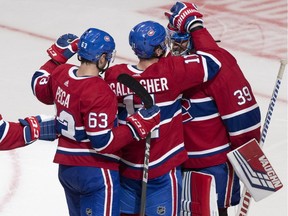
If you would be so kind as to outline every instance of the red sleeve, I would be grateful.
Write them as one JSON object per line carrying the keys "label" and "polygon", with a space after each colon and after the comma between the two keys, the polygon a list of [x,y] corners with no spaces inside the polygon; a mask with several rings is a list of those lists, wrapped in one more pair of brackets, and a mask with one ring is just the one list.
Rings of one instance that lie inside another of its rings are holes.
{"label": "red sleeve", "polygon": [[193,45],[197,52],[199,50],[203,51],[206,51],[214,49],[219,49],[219,47],[212,36],[207,30],[206,28],[202,28],[204,29],[200,29],[191,33],[191,36],[193,41]]}
{"label": "red sleeve", "polygon": [[55,69],[58,65],[53,61],[49,60],[37,71],[34,74],[32,78],[32,89],[34,94],[37,98],[40,101],[45,104],[50,105],[54,104],[54,99],[51,88],[51,74]]}
{"label": "red sleeve", "polygon": [[112,134],[113,132],[114,137],[113,141],[109,144],[109,146],[102,151],[100,152],[103,153],[113,153],[118,151],[128,144],[134,141],[135,141],[130,130],[128,126],[124,125],[120,126],[119,126],[112,129]]}
{"label": "red sleeve", "polygon": [[44,70],[48,72],[49,73],[50,73],[60,64],[55,63],[55,60],[54,62],[51,58],[50,60],[48,60],[45,64],[40,67],[41,70]]}
{"label": "red sleeve", "polygon": [[23,128],[21,124],[19,123],[10,122],[6,122],[1,119],[0,132],[0,150],[9,150],[21,147],[26,146],[24,139]]}

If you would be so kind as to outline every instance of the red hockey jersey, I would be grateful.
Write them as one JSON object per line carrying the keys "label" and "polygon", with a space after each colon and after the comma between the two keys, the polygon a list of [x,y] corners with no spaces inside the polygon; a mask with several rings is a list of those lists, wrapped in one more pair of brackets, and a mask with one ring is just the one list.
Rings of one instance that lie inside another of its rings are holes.
{"label": "red hockey jersey", "polygon": [[[203,84],[197,89],[191,89],[185,92],[183,103],[183,112],[184,130],[185,146],[188,152],[189,158],[184,164],[184,168],[204,168],[220,164],[227,161],[227,153],[232,149],[234,149],[254,138],[259,141],[260,137],[260,129],[261,123],[260,110],[252,91],[250,84],[246,79],[238,65],[236,60],[230,53],[223,49],[221,49],[223,59],[221,59],[222,66],[219,73],[215,79]],[[196,50],[200,49],[206,44],[199,43],[198,34],[191,33]]]}
{"label": "red hockey jersey", "polygon": [[[200,84],[214,78],[218,72],[221,64],[217,58],[221,58],[218,47],[206,29],[196,31],[201,35],[201,39],[211,45],[206,49],[199,48],[199,53],[183,57],[171,57],[161,58],[157,63],[153,64],[144,71],[139,71],[133,65],[122,64],[114,66],[108,69],[105,74],[105,79],[117,96],[119,109],[119,123],[124,123],[125,118],[132,113],[138,108],[142,106],[140,99],[128,88],[117,82],[117,77],[119,74],[126,73],[131,75],[141,83],[151,95],[156,105],[160,107],[161,122],[159,128],[153,131],[151,140],[149,170],[149,179],[158,177],[166,173],[173,168],[182,164],[188,158],[184,146],[181,103],[182,93],[189,88]],[[132,143],[122,149],[122,153],[120,169],[122,175],[134,179],[141,179],[143,167],[145,146],[145,140]]]}
{"label": "red hockey jersey", "polygon": [[57,66],[50,60],[38,71],[34,73],[32,80],[32,88],[35,95],[39,100],[46,104],[55,104],[57,121],[57,131],[61,135],[58,141],[57,151],[54,160],[55,163],[74,166],[92,166],[113,169],[118,169],[119,155],[118,150],[126,143],[133,140],[132,135],[128,127],[121,127],[113,128],[116,124],[117,102],[115,95],[104,80],[100,77],[95,76],[91,77],[77,77],[76,74],[78,67],[68,64]]}
{"label": "red hockey jersey", "polygon": [[189,90],[190,96],[188,99],[183,98],[182,103],[184,138],[185,147],[188,153],[189,160],[185,161],[183,165],[184,168],[195,168],[193,169],[209,167],[224,163],[227,161],[227,154],[231,149],[229,135],[219,113],[215,102],[212,97],[207,96],[200,88]]}

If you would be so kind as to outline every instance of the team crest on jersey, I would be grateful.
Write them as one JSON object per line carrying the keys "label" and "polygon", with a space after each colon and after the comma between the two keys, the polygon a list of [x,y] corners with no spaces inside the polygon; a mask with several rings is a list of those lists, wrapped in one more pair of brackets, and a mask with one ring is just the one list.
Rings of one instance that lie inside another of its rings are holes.
{"label": "team crest on jersey", "polygon": [[160,215],[165,215],[166,211],[166,210],[165,206],[158,206],[157,209],[157,214]]}

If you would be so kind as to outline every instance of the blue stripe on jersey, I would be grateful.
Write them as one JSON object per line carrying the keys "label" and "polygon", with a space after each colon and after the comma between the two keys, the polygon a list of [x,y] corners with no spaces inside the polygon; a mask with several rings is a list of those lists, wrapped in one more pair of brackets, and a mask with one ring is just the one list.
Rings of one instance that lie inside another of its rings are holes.
{"label": "blue stripe on jersey", "polygon": [[219,154],[223,152],[229,151],[231,150],[230,145],[231,144],[227,144],[213,149],[210,149],[206,151],[204,150],[205,151],[195,152],[188,152],[188,157],[191,158],[204,158],[215,155]]}
{"label": "blue stripe on jersey", "polygon": [[182,111],[183,115],[188,112],[193,118],[194,119],[200,117],[207,117],[213,115],[218,114],[218,110],[214,100],[207,98],[200,98],[202,99],[186,100],[184,101],[188,103],[189,104],[183,104],[182,109]]}
{"label": "blue stripe on jersey", "polygon": [[128,111],[127,113],[126,107],[119,107],[118,105],[118,118],[123,121],[125,121],[125,120],[128,116]]}
{"label": "blue stripe on jersey", "polygon": [[9,127],[9,123],[7,124],[2,118],[0,121],[0,142],[4,139],[7,133]]}
{"label": "blue stripe on jersey", "polygon": [[214,78],[218,73],[221,66],[221,62],[219,62],[217,58],[216,58],[212,55],[211,54],[200,51],[198,51],[195,53],[202,55],[201,57],[202,59],[204,70],[205,75],[204,79],[204,83],[205,82]]}
{"label": "blue stripe on jersey", "polygon": [[62,150],[58,148],[57,150],[57,154],[61,154],[73,156],[91,156],[104,159],[107,160],[115,162],[119,162],[120,158],[118,156],[111,154],[100,154],[96,153],[96,151],[92,149],[81,149],[78,151],[75,149],[71,149],[71,151],[67,150]]}
{"label": "blue stripe on jersey", "polygon": [[173,118],[178,111],[182,109],[181,102],[181,97],[170,103],[169,102],[165,103],[158,103],[155,105],[159,106],[160,110],[160,120],[161,122],[166,121]]}
{"label": "blue stripe on jersey", "polygon": [[68,128],[67,122],[62,122],[57,118],[56,127],[57,133],[58,133],[73,140],[80,142],[83,141],[89,141],[87,140],[88,138],[86,132],[84,129],[84,127],[82,128],[77,129],[73,128]]}
{"label": "blue stripe on jersey", "polygon": [[34,96],[35,94],[35,90],[34,85],[35,87],[36,82],[35,80],[40,77],[44,75],[47,75],[47,72],[43,70],[38,70],[40,71],[37,71],[33,74],[31,82],[31,86]]}
{"label": "blue stripe on jersey", "polygon": [[[176,100],[172,101],[168,101],[164,103],[156,103],[156,104],[160,109],[160,118],[161,122],[166,120],[168,119],[172,119],[176,113],[180,110],[181,110],[181,97],[178,97]],[[128,114],[126,107],[121,106],[123,107],[118,106],[118,116],[119,120],[123,121],[127,118]],[[138,108],[134,108],[134,112],[138,110]]]}
{"label": "blue stripe on jersey", "polygon": [[111,130],[105,130],[105,133],[103,133],[95,135],[89,133],[88,137],[91,142],[92,146],[98,151],[104,150],[103,149],[107,146],[109,145],[113,138],[113,135]]}
{"label": "blue stripe on jersey", "polygon": [[236,133],[239,131],[247,129],[256,127],[260,124],[261,118],[260,114],[260,110],[258,106],[254,107],[256,108],[250,110],[248,109],[245,111],[239,114],[231,115],[230,114],[228,118],[223,118],[224,122],[225,125],[227,126],[229,133]]}
{"label": "blue stripe on jersey", "polygon": [[[63,122],[57,117],[56,129],[58,133],[65,137],[69,138],[78,142],[88,142],[90,141],[92,146],[98,151],[102,151],[105,147],[109,145],[113,138],[112,130],[108,129],[96,132],[89,132],[84,129],[84,126],[80,127],[72,128],[68,128],[67,122]],[[117,119],[115,119],[113,125],[115,126],[118,124]]]}
{"label": "blue stripe on jersey", "polygon": [[[171,150],[165,155],[155,161],[150,161],[149,166],[149,168],[155,168],[160,166],[173,157],[179,153],[183,151],[185,151],[184,145],[183,143],[175,147]],[[124,164],[131,169],[138,170],[143,170],[143,164],[138,164],[132,163],[121,158],[120,163]]]}

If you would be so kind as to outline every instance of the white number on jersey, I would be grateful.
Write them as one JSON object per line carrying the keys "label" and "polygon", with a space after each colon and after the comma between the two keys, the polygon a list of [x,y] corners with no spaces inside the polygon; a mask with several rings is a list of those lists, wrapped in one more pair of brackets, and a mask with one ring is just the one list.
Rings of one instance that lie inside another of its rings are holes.
{"label": "white number on jersey", "polygon": [[245,104],[247,101],[251,101],[252,99],[252,97],[249,90],[247,86],[245,86],[241,89],[243,90],[237,90],[234,92],[234,96],[237,96],[238,100],[238,104],[241,105]]}
{"label": "white number on jersey", "polygon": [[[62,135],[69,138],[73,140],[75,140],[76,129],[75,125],[75,121],[73,115],[65,111],[61,111],[59,117],[58,116],[58,121],[62,123],[61,124],[65,126],[65,129],[62,129],[61,132]],[[93,112],[92,111],[89,115],[88,123],[90,128],[97,128],[95,127],[103,128],[107,128],[108,124],[108,117],[106,113],[103,113],[97,114]]]}

